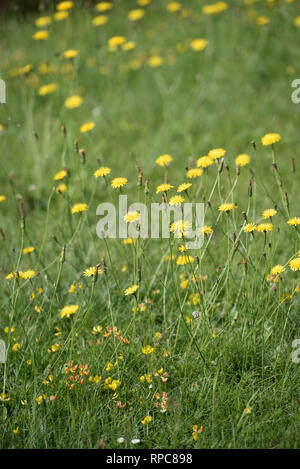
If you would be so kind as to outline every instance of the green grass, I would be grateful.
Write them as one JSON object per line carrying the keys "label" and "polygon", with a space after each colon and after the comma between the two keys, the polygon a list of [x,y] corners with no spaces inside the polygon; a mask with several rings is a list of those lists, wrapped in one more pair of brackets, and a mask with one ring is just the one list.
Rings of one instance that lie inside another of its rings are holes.
{"label": "green grass", "polygon": [[[299,229],[286,224],[288,218],[299,216],[299,106],[291,102],[291,81],[299,76],[299,29],[293,24],[300,11],[298,3],[277,2],[272,6],[261,0],[247,8],[241,1],[229,1],[227,10],[215,16],[204,16],[197,0],[182,1],[188,16],[166,12],[166,1],[152,0],[143,19],[132,25],[127,18],[128,11],[137,7],[135,1],[115,2],[107,24],[95,29],[91,24],[95,8],[77,4],[67,20],[50,24],[48,41],[33,41],[35,16],[10,17],[1,23],[1,76],[7,85],[7,105],[0,104],[0,152],[1,156],[0,191],[7,199],[0,203],[0,336],[8,348],[7,364],[0,364],[0,392],[6,393],[0,402],[0,446],[7,448],[299,448],[299,364],[292,363],[292,341],[300,337],[299,304],[299,272],[291,270],[288,263],[299,252]],[[110,179],[121,175],[129,179],[123,190],[129,201],[162,202],[155,188],[166,179],[173,185],[172,196],[179,184],[186,181],[185,167],[194,167],[197,158],[220,146],[227,150],[222,173],[214,163],[200,178],[191,180],[190,199],[205,203],[205,225],[212,225],[214,231],[200,250],[190,252],[195,261],[179,267],[170,254],[178,255],[182,239],[137,241],[125,246],[119,239],[102,241],[96,234],[96,206],[103,201],[116,201],[118,191],[110,187]],[[263,210],[276,207],[273,233],[248,235],[242,231],[245,211],[249,220],[260,224]],[[71,360],[75,364],[88,364],[91,376],[102,376],[101,382],[71,382],[64,369]],[[281,194],[272,163],[272,147],[261,145],[261,137],[268,132],[279,132],[282,140],[273,147],[282,182]],[[136,42],[135,50],[108,52],[107,39],[118,34]],[[64,167],[68,168],[67,192],[55,194],[53,176]],[[87,268],[104,262],[107,270],[95,281],[82,275]],[[39,274],[30,280],[5,278],[11,271],[33,269]],[[265,281],[273,266],[281,264],[287,267],[279,282]],[[235,157],[242,152],[251,155],[251,163],[236,174]],[[66,109],[63,102],[75,93],[85,98],[79,109]],[[209,46],[202,52],[193,51],[188,44],[193,38],[206,38]],[[155,164],[156,157],[167,152],[174,158],[167,171]],[[112,168],[106,182],[93,177],[94,171],[102,165]],[[70,319],[60,317],[60,310],[70,303],[80,307]],[[39,87],[52,82],[60,86],[54,94],[39,96]],[[71,48],[80,50],[71,67],[61,52]],[[90,209],[82,214],[71,214],[71,207],[78,202],[87,202]],[[238,205],[228,216],[217,209],[225,200]],[[268,16],[271,22],[261,28],[249,14],[255,10],[257,16]],[[130,343],[123,343],[115,333],[105,337],[106,327],[116,327]],[[151,68],[147,59],[155,54],[164,58],[161,67]],[[85,135],[78,130],[85,121],[95,121],[95,129]],[[107,377],[122,381],[116,390],[104,388]],[[139,282],[137,297],[124,295],[124,289]],[[73,149],[76,138],[86,154],[86,164]],[[161,393],[167,392],[167,412],[160,413]],[[33,65],[29,73],[11,74],[28,64]],[[52,65],[51,73],[42,74],[40,64]],[[141,353],[144,345],[155,347],[149,356]],[[205,429],[193,440],[193,425]],[[143,183],[139,188],[137,166],[143,171]],[[28,246],[34,246],[36,251],[26,255],[21,252]],[[139,378],[151,373],[152,386]],[[146,426],[140,422],[149,414],[153,420]],[[145,306],[137,315],[133,310],[137,303]],[[91,334],[96,325],[103,326],[99,334]],[[66,245],[65,262],[61,262],[62,246]],[[157,371],[169,373],[164,383]],[[181,288],[183,279],[189,279],[188,288]],[[149,179],[149,193],[145,193],[145,179]],[[53,344],[60,344],[59,351],[50,351]],[[291,158],[295,158],[296,172],[292,171]],[[12,351],[13,344],[20,343],[20,350]],[[68,291],[72,284],[77,285],[74,294]],[[133,445],[131,439],[140,438],[140,444]],[[25,214],[25,229],[21,222],[21,214]],[[47,395],[40,405],[35,399]],[[62,123],[67,129],[66,137],[61,130]],[[283,193],[288,192],[288,209]],[[6,334],[5,327],[16,329]],[[249,198],[249,180],[253,191]],[[108,362],[115,366],[106,371]]]}

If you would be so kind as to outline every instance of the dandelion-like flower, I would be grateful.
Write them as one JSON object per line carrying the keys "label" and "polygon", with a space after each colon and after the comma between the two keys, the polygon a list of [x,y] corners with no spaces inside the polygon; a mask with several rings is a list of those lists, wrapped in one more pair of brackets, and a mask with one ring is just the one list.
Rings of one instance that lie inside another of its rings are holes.
{"label": "dandelion-like flower", "polygon": [[103,272],[103,270],[99,267],[93,266],[86,269],[85,270],[83,273],[84,276],[87,277],[91,277],[95,275],[97,269],[98,274],[102,274]]}
{"label": "dandelion-like flower", "polygon": [[111,170],[109,167],[101,167],[97,169],[94,173],[95,178],[102,177],[106,176],[106,175],[110,174]]}
{"label": "dandelion-like flower", "polygon": [[193,39],[190,44],[190,48],[195,51],[200,51],[204,50],[207,46],[208,45],[208,41],[206,39],[198,38],[197,39]]}
{"label": "dandelion-like flower", "polygon": [[114,188],[118,188],[122,187],[127,184],[128,181],[127,178],[123,177],[116,177],[118,178],[114,178],[111,182],[111,186]]}
{"label": "dandelion-like flower", "polygon": [[183,197],[179,195],[174,195],[176,196],[171,197],[169,201],[169,205],[171,206],[176,205],[180,205],[184,202],[184,198]]}
{"label": "dandelion-like flower", "polygon": [[226,155],[226,150],[222,148],[215,148],[217,149],[213,149],[208,152],[208,157],[212,158],[213,160],[218,159]]}
{"label": "dandelion-like flower", "polygon": [[125,214],[124,219],[127,223],[131,223],[139,220],[140,216],[139,212],[135,211],[133,211]]}
{"label": "dandelion-like flower", "polygon": [[178,220],[172,223],[170,227],[170,232],[174,233],[176,236],[176,237],[180,238],[187,235],[191,227],[191,223],[189,221],[185,220],[181,219],[183,220]]}
{"label": "dandelion-like flower", "polygon": [[92,19],[92,25],[96,27],[101,26],[107,23],[108,21],[108,17],[105,15],[98,15]]}
{"label": "dandelion-like flower", "polygon": [[142,352],[145,356],[146,355],[153,353],[155,350],[155,348],[150,346],[151,345],[147,345],[143,347],[142,348]]}
{"label": "dandelion-like flower", "polygon": [[290,219],[286,222],[291,226],[295,226],[300,225],[300,217],[295,217]]}
{"label": "dandelion-like flower", "polygon": [[188,170],[186,174],[187,178],[192,179],[192,178],[196,178],[202,175],[203,173],[203,169],[201,168],[192,168]]}
{"label": "dandelion-like flower", "polygon": [[181,255],[177,257],[176,264],[180,266],[183,266],[190,263],[194,262],[194,257],[189,255]]}
{"label": "dandelion-like flower", "polygon": [[166,192],[175,186],[172,185],[167,183],[166,183],[159,185],[156,189],[156,193],[165,192]]}
{"label": "dandelion-like flower", "polygon": [[293,259],[289,262],[290,269],[293,271],[299,271],[300,269],[300,257],[297,257]]}
{"label": "dandelion-like flower", "polygon": [[141,9],[136,9],[129,11],[128,15],[128,19],[131,21],[137,21],[143,18],[145,14],[145,11]]}
{"label": "dandelion-like flower", "polygon": [[44,96],[48,94],[52,93],[58,90],[59,87],[58,86],[56,83],[49,83],[51,84],[44,85],[40,87],[38,93],[40,96]]}
{"label": "dandelion-like flower", "polygon": [[207,168],[208,167],[214,163],[214,159],[211,157],[206,155],[197,159],[197,163],[196,161],[197,167]]}
{"label": "dandelion-like flower", "polygon": [[135,284],[127,288],[124,292],[125,296],[131,295],[135,294],[139,287],[139,285]]}
{"label": "dandelion-like flower", "polygon": [[62,170],[60,171],[54,175],[53,179],[56,181],[64,179],[68,174],[66,170]]}
{"label": "dandelion-like flower", "polygon": [[227,212],[227,213],[235,208],[237,208],[237,206],[235,204],[231,203],[225,203],[221,204],[218,208],[218,210],[223,212]]}
{"label": "dandelion-like flower", "polygon": [[250,156],[247,154],[240,154],[235,158],[235,162],[236,166],[241,166],[241,167],[245,166],[249,164],[251,160]]}
{"label": "dandelion-like flower", "polygon": [[35,32],[33,36],[32,35],[33,39],[38,40],[44,40],[48,39],[49,35],[49,32],[46,30],[42,30]]}
{"label": "dandelion-like flower", "polygon": [[26,271],[19,271],[19,277],[26,280],[29,279],[33,278],[36,274],[36,272],[34,270],[30,269]]}
{"label": "dandelion-like flower", "polygon": [[76,213],[80,213],[88,210],[88,205],[85,203],[78,203],[74,205],[73,206],[71,210],[72,214]]}
{"label": "dandelion-like flower", "polygon": [[274,209],[267,209],[265,210],[264,210],[262,214],[263,218],[268,219],[266,218],[270,218],[276,215],[277,213],[278,212]]}
{"label": "dandelion-like flower", "polygon": [[82,97],[78,95],[74,95],[65,100],[64,105],[66,108],[71,109],[78,108],[82,103],[83,102],[83,98]]}
{"label": "dandelion-like flower", "polygon": [[81,133],[85,133],[90,131],[95,127],[95,123],[92,121],[88,122],[87,122],[81,125],[80,130]]}
{"label": "dandelion-like flower", "polygon": [[61,318],[67,317],[68,318],[72,315],[76,313],[79,308],[79,306],[77,305],[71,305],[73,304],[65,306],[61,309],[60,314]]}
{"label": "dandelion-like flower", "polygon": [[243,227],[243,231],[246,232],[246,233],[255,231],[256,227],[257,226],[253,223],[249,223],[247,224]]}
{"label": "dandelion-like flower", "polygon": [[190,183],[184,183],[180,184],[177,190],[178,193],[182,193],[181,192],[185,191],[191,187],[193,185]]}
{"label": "dandelion-like flower", "polygon": [[74,2],[72,1],[63,1],[59,3],[58,3],[56,7],[58,11],[67,11],[72,9],[74,5]]}
{"label": "dandelion-like flower", "polygon": [[265,134],[262,138],[262,145],[266,146],[271,145],[278,142],[281,138],[280,134],[276,133],[267,133],[269,134]]}
{"label": "dandelion-like flower", "polygon": [[25,247],[23,250],[23,254],[28,254],[34,251],[36,249],[32,246],[28,246],[30,247]]}
{"label": "dandelion-like flower", "polygon": [[113,3],[108,1],[104,1],[99,3],[95,5],[96,10],[103,12],[104,11],[108,11],[114,7]]}
{"label": "dandelion-like flower", "polygon": [[75,49],[69,49],[65,51],[64,50],[63,55],[64,57],[69,59],[73,59],[74,58],[78,55],[79,51]]}
{"label": "dandelion-like flower", "polygon": [[285,271],[285,267],[281,265],[278,265],[274,266],[271,270],[271,274],[274,275],[279,275]]}
{"label": "dandelion-like flower", "polygon": [[273,224],[271,223],[262,223],[256,226],[256,231],[259,232],[268,232],[273,230]]}
{"label": "dandelion-like flower", "polygon": [[168,154],[163,154],[165,155],[160,155],[160,156],[156,158],[155,163],[160,166],[167,166],[170,162],[174,161],[173,160],[172,156]]}
{"label": "dandelion-like flower", "polygon": [[0,202],[2,202],[6,200],[6,196],[4,195],[0,195]]}

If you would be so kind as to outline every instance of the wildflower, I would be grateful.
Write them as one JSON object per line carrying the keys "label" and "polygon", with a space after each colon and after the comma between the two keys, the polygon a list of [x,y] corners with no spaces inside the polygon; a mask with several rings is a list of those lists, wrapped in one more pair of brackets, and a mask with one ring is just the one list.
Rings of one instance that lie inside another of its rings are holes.
{"label": "wildflower", "polygon": [[186,174],[187,178],[191,179],[192,178],[196,178],[202,175],[203,173],[203,169],[201,168],[190,168],[192,169],[188,170]]}
{"label": "wildflower", "polygon": [[49,36],[49,32],[46,30],[39,30],[41,31],[37,31],[33,36],[32,35],[33,39],[38,40],[46,40]]}
{"label": "wildflower", "polygon": [[102,177],[106,176],[106,175],[110,174],[111,170],[110,168],[106,167],[101,167],[97,169],[94,173],[95,178]]}
{"label": "wildflower", "polygon": [[41,395],[37,397],[36,396],[35,400],[38,405],[41,405],[44,399],[43,395]]}
{"label": "wildflower", "polygon": [[55,83],[49,83],[51,84],[44,85],[40,87],[38,93],[40,96],[44,96],[46,95],[54,92],[57,91],[58,87],[59,86]]}
{"label": "wildflower", "polygon": [[218,159],[226,155],[226,150],[222,148],[215,148],[217,149],[213,149],[208,152],[208,157],[212,158],[213,160]]}
{"label": "wildflower", "polygon": [[162,338],[162,334],[160,332],[156,332],[154,335],[154,337],[157,341],[158,340]]}
{"label": "wildflower", "polygon": [[123,51],[129,51],[133,50],[136,46],[136,43],[133,41],[129,41],[127,42],[121,46]]}
{"label": "wildflower", "polygon": [[279,275],[285,271],[285,267],[281,265],[278,265],[274,266],[271,270],[271,274],[274,275]]}
{"label": "wildflower", "polygon": [[206,225],[202,226],[204,227],[199,228],[199,232],[202,233],[206,234],[204,235],[208,235],[212,233],[213,233],[213,229],[212,226]]}
{"label": "wildflower", "polygon": [[16,342],[12,347],[12,351],[15,352],[19,351],[21,347],[20,343]]}
{"label": "wildflower", "polygon": [[96,375],[94,378],[94,382],[97,384],[101,382],[102,378],[101,376]]}
{"label": "wildflower", "polygon": [[128,15],[128,19],[131,21],[137,21],[144,17],[145,13],[145,11],[141,9],[136,9],[129,11]]}
{"label": "wildflower", "polygon": [[264,135],[261,140],[262,140],[262,144],[265,146],[271,145],[277,142],[281,139],[281,136],[277,133],[269,133]]}
{"label": "wildflower", "polygon": [[63,1],[59,3],[58,4],[56,7],[58,11],[66,11],[72,9],[74,5],[74,2],[72,1]]}
{"label": "wildflower", "polygon": [[140,286],[135,284],[127,288],[124,292],[125,296],[131,295],[135,294],[139,287]]}
{"label": "wildflower", "polygon": [[214,3],[216,4],[204,5],[202,8],[203,13],[208,15],[212,15],[220,13],[228,8],[228,4],[225,2],[222,1],[218,2]]}
{"label": "wildflower", "polygon": [[131,442],[133,444],[139,444],[140,443],[140,439],[134,438],[136,439],[132,439]]}
{"label": "wildflower", "polygon": [[290,219],[286,222],[291,226],[295,226],[300,225],[300,217],[295,217]]}
{"label": "wildflower", "polygon": [[247,406],[247,407],[244,412],[246,414],[244,415],[248,415],[251,414],[252,410],[250,406]]}
{"label": "wildflower", "polygon": [[69,49],[63,52],[63,56],[66,58],[71,59],[75,58],[78,54],[78,50],[74,49]]}
{"label": "wildflower", "polygon": [[272,231],[273,229],[273,224],[271,223],[262,223],[256,226],[256,231],[259,232],[265,232]]}
{"label": "wildflower", "polygon": [[98,270],[97,267],[90,267],[86,269],[85,270],[83,274],[86,277],[90,277],[95,275],[96,271],[97,270],[98,274],[102,274],[103,272],[103,270],[99,267],[98,266]]}
{"label": "wildflower", "polygon": [[219,211],[225,212],[227,213],[238,206],[234,205],[236,204],[230,203],[225,203],[221,204],[218,208]]}
{"label": "wildflower", "polygon": [[172,1],[168,3],[166,7],[167,11],[172,12],[177,12],[181,10],[182,6],[179,2],[175,1]]}
{"label": "wildflower", "polygon": [[71,109],[78,108],[82,103],[83,102],[83,98],[82,97],[78,95],[74,95],[65,100],[64,105],[66,108]]}
{"label": "wildflower", "polygon": [[160,166],[168,166],[169,163],[173,161],[173,158],[168,154],[163,154],[156,158],[155,163]]}
{"label": "wildflower", "polygon": [[112,381],[109,385],[108,383],[108,387],[114,391],[120,386],[121,382],[120,380],[112,380]]}
{"label": "wildflower", "polygon": [[54,175],[53,179],[55,180],[55,181],[64,179],[68,174],[66,170],[62,170],[60,171]]}
{"label": "wildflower", "polygon": [[5,278],[8,280],[13,278],[14,279],[18,278],[17,277],[17,273],[14,271],[12,271],[12,272],[8,274]]}
{"label": "wildflower", "polygon": [[116,177],[118,178],[114,178],[111,182],[111,186],[114,188],[118,188],[122,187],[127,184],[128,181],[127,178],[123,177]]}
{"label": "wildflower", "polygon": [[85,133],[90,131],[95,127],[95,123],[91,121],[89,122],[87,122],[81,125],[80,130],[81,133]]}
{"label": "wildflower", "polygon": [[122,243],[122,244],[127,245],[133,244],[133,239],[131,238],[127,238],[123,240]]}
{"label": "wildflower", "polygon": [[4,402],[8,402],[12,399],[8,397],[6,393],[2,392],[0,395],[0,401]]}
{"label": "wildflower", "polygon": [[249,164],[251,160],[250,156],[247,154],[240,154],[235,158],[235,162],[236,166],[241,166],[241,167],[245,166]]}
{"label": "wildflower", "polygon": [[32,252],[36,249],[32,246],[28,246],[30,247],[25,247],[23,250],[23,254],[27,254]]}
{"label": "wildflower", "polygon": [[69,318],[72,315],[76,313],[79,307],[78,305],[71,305],[73,304],[65,306],[61,309],[60,314],[61,318],[65,317]]}
{"label": "wildflower", "polygon": [[108,17],[105,15],[98,15],[92,19],[92,22],[93,26],[101,26],[107,23],[108,21]]}
{"label": "wildflower", "polygon": [[139,220],[140,216],[139,212],[135,211],[133,211],[125,214],[124,219],[127,223],[131,223]]}
{"label": "wildflower", "polygon": [[270,19],[266,16],[260,16],[256,18],[256,22],[258,24],[256,25],[263,26],[269,23],[270,21]]}
{"label": "wildflower", "polygon": [[102,326],[100,325],[96,326],[94,326],[92,332],[93,335],[95,335],[102,331]]}
{"label": "wildflower", "polygon": [[176,264],[180,266],[186,265],[186,264],[194,262],[194,258],[192,256],[188,255],[181,255],[177,257]]}
{"label": "wildflower", "polygon": [[197,51],[201,51],[205,49],[207,47],[208,41],[205,39],[198,38],[191,41],[190,46],[192,50]]}
{"label": "wildflower", "polygon": [[162,57],[157,55],[156,55],[149,57],[148,61],[148,65],[153,68],[156,68],[162,65],[163,61]]}
{"label": "wildflower", "polygon": [[123,437],[119,437],[117,440],[117,442],[121,444],[125,442],[123,441],[125,441]]}
{"label": "wildflower", "polygon": [[29,279],[33,278],[36,274],[37,273],[33,270],[28,270],[26,271],[19,271],[19,277],[26,280]]}
{"label": "wildflower", "polygon": [[38,28],[42,28],[50,24],[52,20],[50,16],[45,16],[47,17],[41,17],[36,19],[35,24]]}
{"label": "wildflower", "polygon": [[295,26],[300,27],[300,16],[297,16],[294,21]]}
{"label": "wildflower", "polygon": [[256,229],[256,225],[253,223],[249,223],[247,224],[243,227],[243,231],[246,232],[252,232]]}
{"label": "wildflower", "polygon": [[268,219],[266,218],[270,218],[276,215],[277,213],[278,212],[274,209],[266,209],[268,210],[264,210],[262,214],[263,218]]}
{"label": "wildflower", "polygon": [[179,193],[183,192],[184,191],[188,191],[186,190],[192,186],[192,184],[190,183],[183,183],[179,185],[177,191]]}
{"label": "wildflower", "polygon": [[118,48],[116,47],[120,46],[126,42],[126,38],[122,36],[112,36],[108,41],[108,46],[114,48]]}
{"label": "wildflower", "polygon": [[172,223],[170,227],[170,232],[172,232],[174,233],[176,237],[180,238],[187,235],[191,227],[191,223],[188,221],[181,219],[183,220],[178,220]]}
{"label": "wildflower", "polygon": [[179,195],[174,195],[176,196],[171,197],[169,201],[169,204],[170,206],[175,205],[179,205],[183,203],[184,202],[184,198],[183,197]]}
{"label": "wildflower", "polygon": [[300,269],[300,257],[299,257],[292,259],[289,263],[290,269],[293,271],[299,271]]}
{"label": "wildflower", "polygon": [[145,356],[146,355],[153,353],[155,350],[155,348],[150,346],[151,345],[147,345],[143,347],[142,348],[142,352]]}
{"label": "wildflower", "polygon": [[149,424],[152,420],[152,417],[148,415],[149,416],[147,416],[143,419],[141,421],[142,424],[145,425]]}
{"label": "wildflower", "polygon": [[194,440],[197,441],[199,436],[199,434],[204,432],[204,430],[203,426],[200,426],[200,428],[198,428],[198,425],[193,425],[192,429],[193,429],[192,435]]}
{"label": "wildflower", "polygon": [[73,206],[71,210],[72,214],[76,213],[80,213],[84,211],[87,211],[88,209],[88,205],[84,203],[78,203],[74,205]]}
{"label": "wildflower", "polygon": [[14,435],[18,435],[20,432],[19,431],[19,427],[16,427],[16,428],[12,430],[12,431]]}
{"label": "wildflower", "polygon": [[6,196],[4,195],[0,195],[0,202],[2,202],[6,200]]}
{"label": "wildflower", "polygon": [[62,193],[66,192],[67,188],[67,185],[63,183],[62,183],[58,185],[55,190],[56,193]]}
{"label": "wildflower", "polygon": [[167,183],[164,183],[162,184],[158,186],[157,185],[156,194],[157,194],[161,192],[166,192],[175,186],[172,185]]}
{"label": "wildflower", "polygon": [[198,168],[199,167],[206,168],[213,164],[214,162],[213,158],[212,158],[208,156],[203,156],[199,158],[198,158],[196,163]]}
{"label": "wildflower", "polygon": [[107,11],[113,8],[113,4],[112,2],[104,1],[97,4],[96,4],[95,8],[99,11]]}
{"label": "wildflower", "polygon": [[59,11],[54,13],[53,18],[56,21],[61,21],[67,18],[69,15],[68,11]]}

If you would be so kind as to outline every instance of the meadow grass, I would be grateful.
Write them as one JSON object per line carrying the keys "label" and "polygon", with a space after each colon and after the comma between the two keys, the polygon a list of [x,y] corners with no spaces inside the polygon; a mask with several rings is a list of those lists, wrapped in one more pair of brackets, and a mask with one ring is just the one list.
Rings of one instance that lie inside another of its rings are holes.
{"label": "meadow grass", "polygon": [[[0,197],[0,272],[1,287],[0,336],[8,349],[6,362],[0,365],[0,447],[9,448],[299,448],[299,365],[292,360],[292,342],[299,337],[299,217],[292,226],[286,221],[299,216],[299,106],[291,102],[291,83],[299,71],[299,1],[228,1],[226,10],[209,16],[201,9],[205,2],[182,0],[179,12],[168,12],[167,1],[153,0],[144,8],[128,0],[115,2],[112,9],[102,13],[86,3],[76,2],[65,20],[54,21],[55,5],[37,15],[7,17],[1,21],[1,77],[7,84],[7,104],[0,104]],[[184,252],[185,238],[135,240],[101,239],[96,235],[96,206],[103,201],[116,203],[120,190],[131,202],[160,202],[175,195],[179,185],[188,181],[193,185],[181,194],[186,201],[204,202],[207,233],[201,249]],[[217,158],[196,178],[189,179],[187,169],[196,168],[198,159],[214,148],[225,148],[226,154]],[[46,40],[34,40],[36,18],[50,16],[53,22],[41,28],[50,34]],[[109,47],[108,40],[116,36],[126,37],[125,45],[133,41],[134,49],[125,51],[121,46]],[[271,132],[281,134],[280,142],[263,146],[261,137]],[[76,94],[83,98],[82,104],[72,110],[64,102]],[[137,8],[145,10],[144,18],[130,22],[128,12]],[[115,177],[126,177],[129,181],[121,190],[110,187]],[[157,157],[168,153],[173,157],[168,167],[156,164]],[[203,50],[194,50],[192,40],[199,38],[209,41]],[[251,162],[240,167],[235,160],[238,154],[248,154]],[[169,191],[156,194],[156,187],[166,181],[175,187]],[[108,23],[94,27],[92,17],[105,14]],[[111,168],[107,177],[93,177],[99,167]],[[89,210],[71,213],[75,203],[86,203]],[[96,124],[92,130],[80,133],[80,127],[88,121]],[[62,52],[73,49],[79,52],[74,59],[65,58]],[[278,213],[265,219],[261,212],[272,208]],[[227,213],[218,209],[225,202],[233,205]],[[132,285],[139,286],[134,294],[123,294]],[[249,222],[256,224],[253,232],[244,231]],[[263,228],[262,223],[273,223],[271,232]],[[42,95],[41,86],[55,84]],[[268,17],[268,24],[260,25],[260,17]]]}

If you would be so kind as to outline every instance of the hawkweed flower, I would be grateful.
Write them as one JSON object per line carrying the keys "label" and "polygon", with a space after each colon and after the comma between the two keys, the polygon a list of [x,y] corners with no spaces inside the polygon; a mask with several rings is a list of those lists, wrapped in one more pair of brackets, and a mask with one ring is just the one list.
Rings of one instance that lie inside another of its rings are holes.
{"label": "hawkweed flower", "polygon": [[260,16],[256,18],[256,24],[260,26],[263,26],[270,23],[270,18],[266,16]]}
{"label": "hawkweed flower", "polygon": [[139,220],[140,219],[140,215],[139,212],[135,211],[133,211],[125,214],[124,219],[127,223],[131,223]]}
{"label": "hawkweed flower", "polygon": [[156,68],[162,65],[163,62],[163,58],[161,56],[157,55],[152,55],[154,56],[149,57],[148,61],[148,65],[153,68]]}
{"label": "hawkweed flower", "polygon": [[0,195],[0,202],[2,202],[6,200],[6,196],[4,195]]}
{"label": "hawkweed flower", "polygon": [[111,186],[114,188],[119,188],[125,186],[128,182],[127,178],[123,177],[116,177],[118,178],[114,178],[111,182]]}
{"label": "hawkweed flower", "polygon": [[217,148],[209,151],[207,156],[213,159],[213,160],[221,158],[225,156],[226,152],[226,150],[222,148]]}
{"label": "hawkweed flower", "polygon": [[235,162],[236,166],[240,166],[241,167],[245,166],[249,164],[251,160],[250,156],[247,154],[240,154],[235,158]]}
{"label": "hawkweed flower", "polygon": [[179,193],[184,192],[182,191],[187,191],[187,189],[188,189],[193,185],[190,183],[183,183],[179,185],[177,191]]}
{"label": "hawkweed flower", "polygon": [[179,195],[174,195],[176,196],[171,197],[169,201],[169,205],[171,206],[176,205],[181,205],[184,201],[184,197],[183,197]]}
{"label": "hawkweed flower", "polygon": [[259,232],[268,232],[273,230],[273,224],[271,223],[262,223],[256,226],[256,231]]}
{"label": "hawkweed flower", "polygon": [[266,146],[273,145],[273,144],[279,142],[281,138],[280,134],[276,133],[268,133],[263,136],[261,140],[262,140],[262,145]]}
{"label": "hawkweed flower", "polygon": [[267,209],[263,211],[262,215],[264,219],[271,218],[277,214],[277,211],[274,209]]}
{"label": "hawkweed flower", "polygon": [[128,15],[128,19],[131,21],[137,21],[143,18],[145,14],[145,11],[141,9],[136,9],[129,11]]}
{"label": "hawkweed flower", "polygon": [[214,159],[211,157],[206,155],[199,158],[198,158],[196,163],[197,167],[207,168],[208,167],[214,163]]}
{"label": "hawkweed flower", "polygon": [[21,348],[21,344],[17,342],[12,346],[12,352],[18,352]]}
{"label": "hawkweed flower", "polygon": [[285,267],[281,265],[278,265],[274,266],[271,270],[271,274],[274,275],[278,275],[282,274],[285,270]]}
{"label": "hawkweed flower", "polygon": [[72,9],[74,5],[74,2],[72,1],[63,1],[59,3],[58,3],[56,7],[57,10],[60,11],[67,11]]}
{"label": "hawkweed flower", "polygon": [[125,296],[132,295],[134,295],[138,289],[139,287],[139,285],[135,284],[131,286],[126,289],[125,290],[124,292]]}
{"label": "hawkweed flower", "polygon": [[96,10],[101,11],[108,11],[113,8],[114,4],[112,2],[106,1],[104,1],[99,3],[95,5]]}
{"label": "hawkweed flower", "polygon": [[249,232],[254,232],[256,229],[256,225],[253,223],[248,223],[242,228],[244,232],[248,233]]}
{"label": "hawkweed flower", "polygon": [[176,264],[179,266],[183,266],[190,263],[194,262],[194,257],[189,255],[181,255],[177,257]]}
{"label": "hawkweed flower", "polygon": [[300,217],[295,217],[290,219],[286,222],[291,226],[296,226],[300,225]]}
{"label": "hawkweed flower", "polygon": [[70,59],[72,59],[76,57],[78,55],[79,51],[75,49],[69,49],[63,52],[63,57]]}
{"label": "hawkweed flower", "polygon": [[289,263],[290,269],[293,271],[299,271],[300,269],[300,257],[299,257],[292,259]]}
{"label": "hawkweed flower", "polygon": [[94,173],[94,177],[96,178],[101,177],[107,176],[106,175],[110,174],[111,170],[109,167],[102,167],[98,168]]}
{"label": "hawkweed flower", "polygon": [[103,271],[99,266],[97,269],[97,266],[93,266],[86,269],[85,270],[83,273],[84,276],[87,277],[93,277],[97,271],[98,274],[102,274],[103,272]]}
{"label": "hawkweed flower", "polygon": [[28,270],[26,271],[19,271],[19,277],[23,279],[29,279],[33,278],[36,274],[37,273],[33,270]]}
{"label": "hawkweed flower", "polygon": [[44,96],[48,94],[50,94],[58,90],[59,86],[55,83],[49,83],[51,84],[44,85],[40,87],[38,93],[40,96]]}
{"label": "hawkweed flower", "polygon": [[173,13],[179,12],[181,10],[182,6],[180,2],[176,1],[170,1],[166,6],[167,11]]}
{"label": "hawkweed flower", "polygon": [[201,168],[190,168],[186,173],[187,178],[192,179],[192,178],[196,178],[202,175],[203,173],[203,169]]}
{"label": "hawkweed flower", "polygon": [[34,40],[44,40],[48,39],[49,35],[49,32],[46,30],[42,30],[35,32],[33,36],[32,36]]}
{"label": "hawkweed flower", "polygon": [[62,170],[58,172],[54,175],[53,179],[56,181],[64,179],[68,175],[67,170]]}
{"label": "hawkweed flower", "polygon": [[157,186],[156,190],[156,194],[160,193],[161,192],[166,192],[174,187],[173,185],[166,183],[164,183],[162,184],[158,186]]}
{"label": "hawkweed flower", "polygon": [[92,19],[92,25],[96,27],[101,26],[107,23],[108,21],[108,17],[105,15],[98,15]]}
{"label": "hawkweed flower", "polygon": [[74,95],[65,100],[64,105],[66,108],[71,109],[78,108],[83,103],[83,99],[82,97],[78,95]]}
{"label": "hawkweed flower", "polygon": [[145,425],[149,424],[152,420],[152,417],[148,415],[149,416],[147,416],[143,419],[141,421],[142,424]]}
{"label": "hawkweed flower", "polygon": [[72,214],[76,213],[80,213],[88,210],[88,205],[85,203],[78,203],[74,205],[73,206],[71,210]]}
{"label": "hawkweed flower", "polygon": [[74,305],[70,304],[72,305],[68,305],[62,308],[60,312],[60,317],[62,318],[66,317],[68,318],[72,315],[76,313],[79,307],[78,305]]}
{"label": "hawkweed flower", "polygon": [[95,128],[95,123],[92,121],[88,122],[87,122],[81,125],[80,130],[81,133],[86,133],[90,131]]}
{"label": "hawkweed flower", "polygon": [[153,353],[155,350],[155,348],[150,346],[151,345],[147,345],[143,347],[142,348],[142,352],[145,356],[146,355]]}
{"label": "hawkweed flower", "polygon": [[208,45],[208,41],[206,39],[198,38],[197,39],[193,39],[190,43],[190,48],[195,51],[200,51],[204,50],[207,46]]}
{"label": "hawkweed flower", "polygon": [[218,209],[219,211],[228,213],[229,212],[235,208],[237,208],[237,206],[235,204],[231,203],[224,203],[222,204],[218,207]]}
{"label": "hawkweed flower", "polygon": [[56,193],[62,193],[66,192],[67,188],[67,185],[63,183],[62,183],[58,185],[55,190]]}
{"label": "hawkweed flower", "polygon": [[59,12],[55,12],[53,16],[54,21],[61,21],[67,19],[69,15],[68,11],[57,11]]}
{"label": "hawkweed flower", "polygon": [[28,246],[30,247],[25,247],[23,250],[23,254],[28,254],[34,251],[36,249],[32,246]]}
{"label": "hawkweed flower", "polygon": [[156,157],[155,163],[160,166],[168,166],[170,162],[174,161],[173,160],[172,156],[168,154],[163,154],[165,155],[160,155],[157,159]]}
{"label": "hawkweed flower", "polygon": [[213,233],[213,229],[212,226],[207,225],[203,225],[205,226],[201,227],[198,229],[199,233],[204,233],[206,235],[212,234]]}
{"label": "hawkweed flower", "polygon": [[45,17],[40,17],[35,20],[35,26],[39,28],[42,28],[49,25],[52,21],[52,18],[49,16],[43,16]]}
{"label": "hawkweed flower", "polygon": [[191,224],[189,221],[185,220],[181,219],[183,220],[178,220],[172,223],[170,227],[170,232],[175,233],[173,234],[177,236],[175,237],[181,238],[184,236],[186,236],[190,230],[191,226]]}
{"label": "hawkweed flower", "polygon": [[228,4],[227,3],[223,1],[219,1],[214,4],[206,5],[205,4],[202,8],[203,13],[209,15],[214,15],[218,14],[222,12],[228,8]]}

